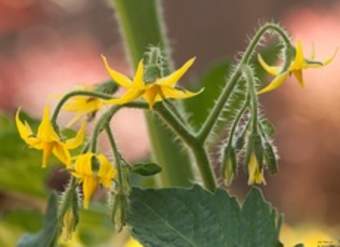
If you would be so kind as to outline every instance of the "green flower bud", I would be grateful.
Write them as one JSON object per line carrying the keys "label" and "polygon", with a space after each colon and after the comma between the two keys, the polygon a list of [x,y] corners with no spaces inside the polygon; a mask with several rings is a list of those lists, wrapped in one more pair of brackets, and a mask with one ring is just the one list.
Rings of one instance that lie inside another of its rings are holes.
{"label": "green flower bud", "polygon": [[225,185],[229,186],[232,182],[235,176],[237,165],[236,153],[233,147],[227,147],[224,154],[222,166],[222,173]]}

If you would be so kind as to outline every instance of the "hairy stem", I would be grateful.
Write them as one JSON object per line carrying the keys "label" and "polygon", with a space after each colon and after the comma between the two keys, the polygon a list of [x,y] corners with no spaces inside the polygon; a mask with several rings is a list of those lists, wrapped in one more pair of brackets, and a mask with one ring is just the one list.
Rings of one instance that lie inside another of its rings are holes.
{"label": "hairy stem", "polygon": [[123,189],[122,187],[124,183],[123,182],[122,165],[119,152],[116,144],[114,138],[113,134],[109,125],[109,122],[106,123],[105,129],[112,149],[113,155],[114,155],[117,168],[118,176],[119,187],[121,191]]}
{"label": "hairy stem", "polygon": [[291,46],[291,43],[288,36],[282,28],[275,24],[269,23],[263,26],[258,30],[248,46],[241,59],[241,60],[232,74],[225,86],[217,101],[200,130],[197,136],[199,141],[202,143],[204,143],[211,132],[211,131],[216,123],[220,114],[228,99],[240,78],[242,73],[242,69],[243,65],[248,64],[250,61],[262,37],[268,30],[272,30],[276,32],[282,40],[285,45],[285,49],[286,49],[283,69],[286,69],[289,65],[288,53]]}
{"label": "hairy stem", "polygon": [[158,105],[155,109],[160,116],[179,137],[185,142],[192,152],[196,163],[200,172],[201,177],[203,181],[205,188],[213,192],[217,187],[216,182],[211,165],[210,164],[206,151],[203,146],[197,140],[193,134],[183,125],[181,121],[177,119],[176,115],[169,111],[161,105]]}

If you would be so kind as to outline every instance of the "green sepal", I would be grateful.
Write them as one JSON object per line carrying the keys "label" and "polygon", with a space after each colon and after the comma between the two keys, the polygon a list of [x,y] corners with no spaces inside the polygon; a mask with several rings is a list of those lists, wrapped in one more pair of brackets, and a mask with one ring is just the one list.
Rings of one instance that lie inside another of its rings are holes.
{"label": "green sepal", "polygon": [[166,74],[167,66],[166,59],[163,52],[161,48],[156,46],[150,46],[146,52],[144,54],[144,61],[143,59],[144,65],[144,81],[147,83],[151,83],[162,77]]}
{"label": "green sepal", "polygon": [[119,88],[118,84],[117,84],[113,81],[111,79],[100,84],[97,84],[94,91],[99,93],[103,93],[111,95],[115,93]]}
{"label": "green sepal", "polygon": [[223,170],[221,171],[225,185],[227,185],[227,186],[231,184],[235,176],[237,165],[237,161],[235,149],[231,146],[227,147],[224,153],[222,165],[221,169]]}
{"label": "green sepal", "polygon": [[100,168],[100,164],[98,160],[95,155],[93,157],[92,155],[91,162],[91,168],[93,172],[98,172]]}
{"label": "green sepal", "polygon": [[127,212],[128,203],[127,198],[124,194],[119,192],[114,197],[114,201],[112,211],[112,222],[116,230],[116,231],[120,232],[126,224]]}
{"label": "green sepal", "polygon": [[158,165],[154,163],[139,163],[135,164],[131,167],[131,171],[136,174],[143,176],[152,176],[157,174],[161,172],[162,168]]}
{"label": "green sepal", "polygon": [[236,151],[241,151],[244,146],[246,143],[246,138],[248,130],[250,123],[249,119],[248,122],[244,125],[246,126],[242,128],[244,129],[241,129],[239,134],[236,136],[235,147]]}
{"label": "green sepal", "polygon": [[273,137],[275,133],[275,129],[272,123],[267,119],[262,116],[261,115],[259,123],[260,125],[261,132],[262,132],[268,137]]}
{"label": "green sepal", "polygon": [[249,137],[248,146],[246,152],[246,168],[248,164],[249,164],[251,155],[254,152],[260,169],[264,168],[263,167],[264,156],[263,153],[263,144],[261,136],[256,132],[258,131],[254,131]]}
{"label": "green sepal", "polygon": [[151,83],[155,81],[159,78],[161,77],[161,70],[159,66],[157,65],[150,65],[145,67],[144,77],[144,81],[147,83]]}
{"label": "green sepal", "polygon": [[265,142],[264,145],[263,153],[264,155],[264,159],[268,167],[271,174],[274,174],[278,172],[278,162],[277,157],[275,153],[274,148],[269,142]]}

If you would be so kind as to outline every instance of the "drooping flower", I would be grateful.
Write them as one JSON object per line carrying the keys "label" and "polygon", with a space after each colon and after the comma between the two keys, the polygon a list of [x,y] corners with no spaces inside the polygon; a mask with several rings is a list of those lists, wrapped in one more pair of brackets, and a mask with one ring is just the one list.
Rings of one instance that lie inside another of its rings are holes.
{"label": "drooping flower", "polygon": [[46,168],[48,161],[49,157],[53,154],[64,164],[69,167],[71,163],[71,159],[70,150],[74,149],[78,147],[83,143],[85,136],[85,124],[82,125],[75,137],[68,139],[65,141],[60,138],[53,127],[49,117],[49,108],[45,107],[42,119],[37,131],[37,134],[35,135],[32,130],[28,123],[21,121],[20,116],[20,110],[19,108],[16,114],[16,123],[18,131],[20,136],[31,148],[37,149],[43,151],[42,166]]}
{"label": "drooping flower", "polygon": [[186,90],[175,88],[178,81],[186,72],[190,68],[194,62],[195,58],[189,60],[180,68],[174,72],[167,76],[161,78],[157,78],[154,82],[148,83],[144,81],[144,68],[143,59],[139,62],[134,79],[132,80],[126,76],[112,69],[109,65],[107,61],[106,57],[102,56],[103,61],[106,69],[109,74],[114,81],[122,87],[126,89],[125,93],[121,97],[116,99],[113,99],[106,101],[110,104],[119,104],[117,105],[125,104],[134,100],[142,96],[149,105],[151,109],[155,103],[167,99],[184,99],[192,97],[202,92],[202,89],[198,92],[193,92]]}
{"label": "drooping flower", "polygon": [[302,87],[304,87],[303,70],[311,68],[319,68],[327,65],[332,62],[336,55],[337,49],[332,56],[326,59],[322,62],[314,60],[314,55],[312,55],[311,59],[306,59],[304,56],[302,43],[298,40],[295,47],[295,55],[294,59],[286,71],[282,71],[282,68],[279,66],[271,66],[266,63],[260,54],[258,54],[258,61],[265,71],[274,76],[275,76],[271,83],[270,83],[265,87],[258,92],[258,94],[266,93],[276,89],[282,85],[286,81],[289,76],[294,75],[297,80]]}
{"label": "drooping flower", "polygon": [[249,185],[256,184],[266,184],[266,182],[264,176],[264,171],[262,167],[261,169],[258,163],[257,158],[254,152],[250,155],[250,156],[248,164],[248,183]]}
{"label": "drooping flower", "polygon": [[84,197],[83,202],[84,208],[88,208],[91,198],[99,184],[106,188],[111,188],[112,180],[116,177],[117,173],[116,169],[113,166],[106,157],[105,155],[101,154],[95,154],[91,152],[87,152],[80,155],[76,158],[74,166],[74,171],[72,174],[82,182],[83,194]]}
{"label": "drooping flower", "polygon": [[[75,113],[75,115],[68,124],[68,127],[72,125],[84,116],[90,116],[94,114],[104,106],[104,100],[101,99],[96,97],[90,96],[73,96],[69,101],[64,104],[63,109],[64,110],[70,112]],[[93,89],[89,89],[87,90],[91,90]]]}

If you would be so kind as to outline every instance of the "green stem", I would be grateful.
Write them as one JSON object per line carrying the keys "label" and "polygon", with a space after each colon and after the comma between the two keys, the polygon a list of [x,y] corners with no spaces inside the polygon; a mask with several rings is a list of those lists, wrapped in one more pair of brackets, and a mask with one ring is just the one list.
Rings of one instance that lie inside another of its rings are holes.
{"label": "green stem", "polygon": [[[169,55],[170,51],[166,37],[164,22],[161,13],[161,1],[157,0],[138,1],[134,0],[113,0],[115,11],[124,41],[128,56],[135,70],[138,63],[150,45],[155,45],[160,47],[164,52],[169,69],[173,71],[173,63]],[[184,151],[177,144],[173,142],[173,133],[160,123],[159,119],[152,114],[145,112],[146,119],[152,150],[153,158],[162,166],[163,170],[160,175],[162,186],[189,186],[193,177],[193,173],[191,168],[188,154]]]}
{"label": "green stem", "polygon": [[58,210],[58,221],[60,229],[60,232],[63,222],[63,218],[66,212],[69,207],[70,200],[72,199],[73,195],[74,192],[75,194],[75,190],[77,185],[76,179],[72,176],[71,177],[68,185],[66,188],[65,192],[63,193],[63,197],[61,201],[61,203]]}
{"label": "green stem", "polygon": [[242,72],[242,68],[245,64],[249,64],[250,61],[262,37],[268,30],[272,30],[276,32],[281,38],[285,45],[286,52],[285,53],[284,64],[283,69],[286,69],[289,65],[290,62],[288,58],[289,51],[291,44],[289,38],[283,29],[276,24],[268,23],[263,26],[258,30],[248,46],[241,60],[234,71],[231,76],[219,97],[217,101],[206,120],[202,126],[197,136],[198,140],[202,143],[204,143],[211,132],[218,119],[219,116],[228,99],[240,78]]}
{"label": "green stem", "polygon": [[116,145],[113,134],[109,125],[109,122],[107,122],[105,129],[108,136],[109,142],[111,146],[113,154],[115,158],[116,166],[117,166],[118,178],[119,186],[120,190],[123,190],[123,184],[124,186],[122,170],[122,165],[119,152]]}
{"label": "green stem", "polygon": [[133,102],[120,106],[114,105],[101,116],[97,122],[94,128],[91,138],[91,142],[90,147],[92,152],[96,152],[97,146],[97,140],[100,133],[106,126],[107,124],[112,118],[121,108],[125,107],[129,108],[148,109],[148,105],[146,103],[142,102]]}
{"label": "green stem", "polygon": [[155,107],[155,110],[168,125],[171,128],[175,131],[178,135],[188,146],[192,146],[196,141],[194,136],[183,123],[177,116],[177,115],[170,111],[165,107],[161,104],[157,104]]}
{"label": "green stem", "polygon": [[206,151],[203,146],[199,143],[195,137],[177,118],[173,113],[169,111],[161,105],[154,108],[161,117],[178,136],[182,138],[182,140],[186,143],[193,153],[194,158],[197,165],[199,169],[205,188],[211,191],[215,191],[217,187],[215,178]]}
{"label": "green stem", "polygon": [[233,146],[233,138],[235,134],[236,130],[237,127],[240,121],[242,116],[247,108],[249,103],[249,97],[247,97],[243,106],[241,109],[238,113],[234,121],[230,130],[228,143],[226,147],[227,150],[232,144]]}
{"label": "green stem", "polygon": [[252,129],[253,131],[257,131],[257,126],[258,126],[257,122],[258,120],[258,100],[256,90],[256,85],[254,79],[254,75],[252,71],[249,66],[245,65],[242,69],[244,78],[245,78],[248,84],[250,101],[251,103],[251,121]]}

